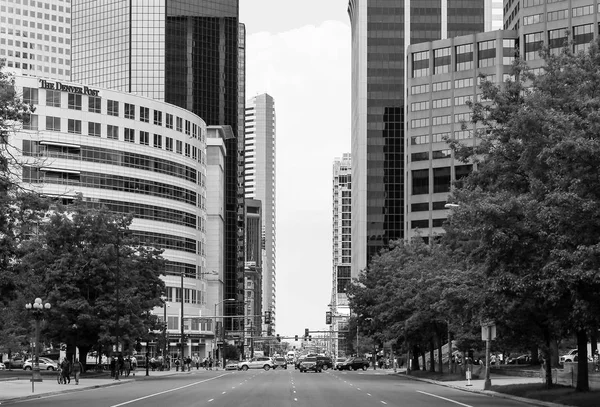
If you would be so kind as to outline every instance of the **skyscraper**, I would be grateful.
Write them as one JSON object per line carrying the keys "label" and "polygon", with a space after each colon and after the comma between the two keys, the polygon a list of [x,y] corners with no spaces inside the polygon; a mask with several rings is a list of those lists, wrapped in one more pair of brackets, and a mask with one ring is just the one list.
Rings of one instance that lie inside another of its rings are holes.
{"label": "skyscraper", "polygon": [[[233,137],[224,140],[227,153],[225,161],[225,236],[224,257],[224,298],[238,300],[224,303],[224,315],[241,315],[243,310],[244,290],[244,225],[243,168],[243,132],[238,121],[241,114],[239,93],[243,86],[240,82],[240,69],[244,70],[243,45],[240,40],[239,0],[116,0],[109,3],[73,0],[72,7],[73,79],[88,84],[140,94],[180,106],[198,115],[209,125],[229,125],[233,131]],[[229,331],[239,329],[233,326],[239,319],[225,321]],[[205,264],[199,264],[202,276],[206,273]]]}
{"label": "skyscraper", "polygon": [[[357,277],[359,272],[365,269],[371,257],[394,240],[404,238],[404,179],[405,175],[404,142],[405,49],[408,44],[428,41],[484,31],[486,14],[490,19],[491,13],[486,13],[492,6],[492,0],[440,0],[414,1],[380,0],[374,3],[363,0],[350,0],[348,8],[352,33],[352,247],[352,277]],[[441,67],[450,59],[450,55],[440,54],[434,58]]]}
{"label": "skyscraper", "polygon": [[346,325],[349,312],[348,299],[346,293],[346,287],[351,281],[351,203],[352,199],[351,194],[351,164],[351,154],[345,153],[342,158],[335,158],[333,165],[332,200],[333,204],[332,214],[333,236],[332,259],[333,257],[331,310],[332,314],[331,329],[333,338],[338,338],[333,341],[334,355],[338,355],[337,350],[344,349],[345,340],[340,337],[341,326]]}
{"label": "skyscraper", "polygon": [[245,197],[262,201],[262,234],[263,238],[262,281],[262,307],[264,311],[271,310],[274,328],[276,321],[276,206],[275,200],[276,194],[275,164],[276,160],[276,138],[275,104],[273,97],[267,94],[262,94],[249,99],[246,103],[245,126]]}

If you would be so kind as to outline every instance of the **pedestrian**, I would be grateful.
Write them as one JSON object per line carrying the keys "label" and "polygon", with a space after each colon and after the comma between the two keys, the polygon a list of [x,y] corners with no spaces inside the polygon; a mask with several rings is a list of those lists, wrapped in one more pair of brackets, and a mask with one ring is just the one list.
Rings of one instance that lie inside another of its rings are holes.
{"label": "pedestrian", "polygon": [[209,357],[208,362],[209,370],[212,370],[213,365],[213,361],[212,357]]}
{"label": "pedestrian", "polygon": [[198,371],[200,363],[200,359],[196,353],[194,356],[194,357],[193,361]]}
{"label": "pedestrian", "polygon": [[178,359],[177,357],[175,361],[176,371],[179,371],[180,361],[179,357]]}
{"label": "pedestrian", "polygon": [[77,386],[79,383],[79,378],[81,373],[83,369],[83,367],[82,365],[77,358],[76,358],[73,364],[73,369],[72,369],[74,376],[74,378]]}
{"label": "pedestrian", "polygon": [[113,378],[115,377],[116,369],[116,361],[114,356],[111,356],[110,364],[111,378]]}
{"label": "pedestrian", "polygon": [[115,367],[115,380],[120,381],[120,379],[119,377],[123,369],[124,361],[122,354],[119,354],[116,360]]}
{"label": "pedestrian", "polygon": [[130,357],[129,356],[125,359],[124,364],[124,368],[125,376],[127,377],[130,375],[131,365]]}
{"label": "pedestrian", "polygon": [[62,362],[61,365],[61,372],[64,379],[64,384],[70,384],[70,364],[67,358],[65,357]]}
{"label": "pedestrian", "polygon": [[131,360],[131,371],[133,372],[133,376],[135,376],[135,374],[137,366],[137,358],[134,356]]}

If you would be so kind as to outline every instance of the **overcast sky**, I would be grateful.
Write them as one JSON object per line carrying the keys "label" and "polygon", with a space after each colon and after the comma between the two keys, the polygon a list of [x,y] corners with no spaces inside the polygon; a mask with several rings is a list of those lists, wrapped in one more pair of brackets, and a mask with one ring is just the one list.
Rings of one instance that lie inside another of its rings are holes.
{"label": "overcast sky", "polygon": [[347,0],[305,0],[298,2],[275,0],[240,0],[240,21],[246,25],[247,34],[246,63],[246,99],[266,92],[274,98],[276,114],[276,227],[277,333],[283,336],[303,335],[305,328],[317,330],[326,328],[325,313],[331,298],[332,279],[332,165],[334,158],[350,151],[350,71],[350,27],[347,12]]}

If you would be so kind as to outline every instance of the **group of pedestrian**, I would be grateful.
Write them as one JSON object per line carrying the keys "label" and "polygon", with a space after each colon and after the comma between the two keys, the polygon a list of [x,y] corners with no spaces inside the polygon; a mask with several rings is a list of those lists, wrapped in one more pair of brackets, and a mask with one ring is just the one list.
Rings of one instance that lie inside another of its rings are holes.
{"label": "group of pedestrian", "polygon": [[70,384],[71,380],[71,374],[73,374],[76,385],[78,385],[81,372],[83,371],[83,366],[76,357],[73,363],[72,363],[65,357],[62,361],[59,366],[60,370],[60,378],[59,382],[63,384]]}
{"label": "group of pedestrian", "polygon": [[134,377],[137,367],[137,360],[135,357],[127,356],[125,359],[121,353],[116,358],[112,356],[109,364],[111,373],[111,377],[115,380],[120,381],[120,376],[129,377],[132,373]]}

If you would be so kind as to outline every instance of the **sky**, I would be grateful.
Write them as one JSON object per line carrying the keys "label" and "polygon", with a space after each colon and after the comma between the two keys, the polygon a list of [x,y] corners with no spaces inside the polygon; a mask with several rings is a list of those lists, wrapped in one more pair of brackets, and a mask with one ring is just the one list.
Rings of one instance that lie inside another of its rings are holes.
{"label": "sky", "polygon": [[351,75],[350,51],[351,39],[346,0],[305,0],[298,2],[275,0],[240,0],[240,21],[246,25],[246,99],[266,92],[275,99],[276,130],[276,332],[283,336],[303,335],[305,327],[313,331],[326,329],[325,314],[331,301],[332,278],[332,167],[334,159],[350,151]]}

